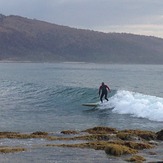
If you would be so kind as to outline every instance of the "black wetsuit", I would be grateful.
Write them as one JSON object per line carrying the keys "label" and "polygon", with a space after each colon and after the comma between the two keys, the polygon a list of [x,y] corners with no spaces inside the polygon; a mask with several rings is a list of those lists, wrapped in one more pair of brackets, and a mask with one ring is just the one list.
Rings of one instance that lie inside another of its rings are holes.
{"label": "black wetsuit", "polygon": [[[107,89],[110,91],[109,87],[106,85],[101,85],[99,89],[99,93],[101,102],[103,102],[102,98],[103,100],[103,96],[108,102],[107,94],[107,92],[108,94]],[[102,92],[100,96],[100,94],[101,90]]]}

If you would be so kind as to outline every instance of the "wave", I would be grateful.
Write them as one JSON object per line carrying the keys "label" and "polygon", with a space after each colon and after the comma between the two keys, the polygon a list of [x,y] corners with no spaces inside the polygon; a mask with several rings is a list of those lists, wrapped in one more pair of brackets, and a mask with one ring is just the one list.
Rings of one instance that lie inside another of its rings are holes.
{"label": "wave", "polygon": [[[58,86],[54,86],[43,85],[35,83],[4,81],[2,81],[0,87],[1,87],[0,94],[0,106],[6,110],[15,108],[17,111],[20,107],[20,111],[23,108],[27,110],[54,110],[55,107],[60,108],[67,110],[71,109],[72,111],[77,110],[81,107],[78,107],[83,103],[91,103],[99,100],[98,89],[92,88],[74,87]],[[101,109],[106,109],[111,108],[113,113],[122,114],[128,114],[133,117],[144,118],[148,119],[152,121],[163,122],[163,98],[158,97],[154,96],[146,95],[140,93],[122,90],[112,90],[112,92],[108,94],[109,98],[109,102],[104,103],[98,107]]]}
{"label": "wave", "polygon": [[113,108],[112,112],[114,113],[123,114],[128,114],[134,117],[143,118],[144,118],[148,119],[152,121],[163,122],[163,98],[158,97],[154,96],[146,95],[139,93],[122,90],[118,90],[110,99],[108,103],[106,103],[100,108]]}

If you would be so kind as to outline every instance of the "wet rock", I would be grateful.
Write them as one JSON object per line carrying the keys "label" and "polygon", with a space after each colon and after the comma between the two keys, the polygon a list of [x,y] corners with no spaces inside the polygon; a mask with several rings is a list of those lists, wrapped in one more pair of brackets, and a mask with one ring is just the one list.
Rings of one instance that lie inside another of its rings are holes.
{"label": "wet rock", "polygon": [[25,148],[17,147],[0,147],[0,153],[9,153],[22,152],[27,150]]}
{"label": "wet rock", "polygon": [[40,136],[38,135],[46,136],[49,134],[46,132],[37,131],[37,132],[32,133],[32,135],[37,135]]}
{"label": "wet rock", "polygon": [[[45,139],[49,141],[53,141],[54,144],[47,144],[46,146],[62,147],[83,148],[89,148],[97,150],[102,150],[106,152],[107,154],[116,156],[120,156],[126,154],[135,154],[139,152],[141,150],[153,148],[156,146],[159,146],[160,142],[156,140],[162,140],[163,132],[163,130],[159,131],[160,132],[155,133],[151,131],[133,130],[125,130],[119,131],[114,128],[106,127],[95,127],[93,128],[87,129],[83,131],[77,131],[65,130],[60,133],[65,134],[71,134],[71,136],[65,136],[63,135],[59,136],[55,136],[46,132],[38,131],[34,132],[30,134],[27,134],[15,132],[0,132],[0,139],[4,138],[13,139],[21,139],[40,138]],[[0,147],[0,153],[20,152],[26,150],[25,148],[4,147]],[[135,157],[131,157],[129,161],[136,160]],[[58,141],[61,141],[59,145]],[[141,159],[140,161],[135,161],[137,162],[141,162]],[[66,140],[66,144],[62,144],[65,143]],[[77,134],[79,135],[74,135]]]}
{"label": "wet rock", "polygon": [[118,131],[114,128],[108,127],[95,127],[93,128],[87,129],[82,132],[88,132],[90,134],[108,134],[115,133]]}
{"label": "wet rock", "polygon": [[156,133],[157,135],[157,139],[159,140],[163,140],[163,130],[160,131]]}
{"label": "wet rock", "polygon": [[[139,139],[149,140],[147,141],[151,140],[155,140],[157,135],[156,134],[155,132],[149,131],[135,130],[122,130],[124,131],[120,131],[118,132],[117,136],[118,134],[122,136],[121,137],[123,136],[125,139],[125,136],[129,135],[130,137],[135,136],[139,137]],[[123,135],[124,133],[124,137]]]}
{"label": "wet rock", "polygon": [[38,138],[46,138],[48,135],[48,133],[44,132],[35,132],[31,134],[27,134],[15,132],[0,132],[0,139],[8,138],[9,139],[23,139]]}
{"label": "wet rock", "polygon": [[138,155],[133,155],[132,157],[126,160],[127,161],[132,162],[141,163],[147,160],[143,157]]}
{"label": "wet rock", "polygon": [[144,142],[135,142],[129,141],[125,141],[123,144],[126,146],[131,147],[129,148],[140,150],[153,148],[154,146],[148,143]]}
{"label": "wet rock", "polygon": [[102,134],[95,134],[91,135],[85,135],[74,137],[73,140],[92,140],[93,142],[93,140],[97,141],[102,140],[107,141],[105,140],[110,140],[110,135]]}
{"label": "wet rock", "polygon": [[112,144],[108,145],[105,149],[105,153],[110,155],[119,156],[126,154],[134,154],[138,152],[137,150],[129,148],[129,147],[122,145],[115,144]]}
{"label": "wet rock", "polygon": [[118,132],[116,136],[122,140],[131,140],[129,141],[134,140],[132,141],[136,140],[140,140],[140,138],[139,137],[135,135],[130,133],[120,132],[119,133]]}
{"label": "wet rock", "polygon": [[61,131],[62,134],[75,134],[73,135],[80,133],[76,131],[66,130],[65,131]]}

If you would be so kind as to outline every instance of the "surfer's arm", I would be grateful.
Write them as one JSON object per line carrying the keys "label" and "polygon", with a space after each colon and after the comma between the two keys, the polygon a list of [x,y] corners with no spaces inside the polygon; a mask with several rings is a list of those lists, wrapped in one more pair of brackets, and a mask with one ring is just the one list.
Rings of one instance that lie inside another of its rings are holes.
{"label": "surfer's arm", "polygon": [[101,85],[99,88],[99,94],[100,96],[101,89]]}
{"label": "surfer's arm", "polygon": [[110,92],[111,92],[110,88],[106,85],[106,86],[109,91]]}

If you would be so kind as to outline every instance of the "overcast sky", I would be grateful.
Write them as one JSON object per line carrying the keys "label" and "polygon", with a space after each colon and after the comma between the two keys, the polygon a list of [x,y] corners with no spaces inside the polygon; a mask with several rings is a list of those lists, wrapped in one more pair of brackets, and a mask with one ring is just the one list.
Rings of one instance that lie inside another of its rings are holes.
{"label": "overcast sky", "polygon": [[64,25],[77,28],[87,29],[106,32],[123,32],[128,33],[141,34],[155,36],[163,38],[163,0],[12,0],[8,1],[4,0],[0,0],[0,13],[6,15],[17,15],[33,19],[37,19],[61,25]]}

